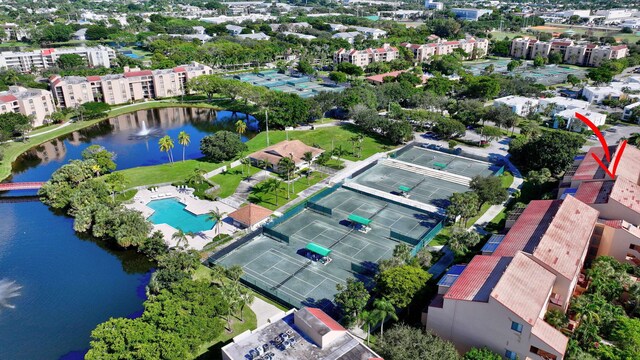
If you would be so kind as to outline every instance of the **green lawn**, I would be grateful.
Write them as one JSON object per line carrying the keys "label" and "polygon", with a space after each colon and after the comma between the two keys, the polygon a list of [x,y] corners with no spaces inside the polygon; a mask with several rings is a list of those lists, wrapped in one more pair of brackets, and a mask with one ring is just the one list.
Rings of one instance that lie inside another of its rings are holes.
{"label": "green lawn", "polygon": [[220,357],[220,350],[223,344],[230,340],[234,337],[248,330],[252,330],[257,328],[257,321],[255,313],[247,305],[243,311],[244,323],[235,317],[232,317],[232,321],[231,325],[232,331],[228,332],[225,328],[220,336],[217,337],[206,343],[202,344],[196,354],[196,358],[201,359],[216,359]]}
{"label": "green lawn", "polygon": [[179,161],[171,164],[167,163],[158,165],[132,168],[119,171],[124,175],[127,181],[127,186],[132,187],[171,182],[177,182],[185,180],[197,167],[207,172],[214,170],[224,165],[224,163],[214,163],[198,160],[187,160],[185,161]]}
{"label": "green lawn", "polygon": [[257,184],[250,195],[248,200],[251,202],[272,210],[275,210],[284,205],[295,198],[298,193],[307,189],[327,177],[326,174],[317,171],[312,173],[309,179],[309,184],[304,176],[295,181],[293,187],[294,192],[292,192],[289,199],[287,199],[287,187],[285,183],[278,193],[277,203],[276,201],[275,193],[264,191],[262,186],[265,182],[263,181]]}
{"label": "green lawn", "polygon": [[[239,166],[231,169],[223,173],[216,175],[209,179],[211,181],[218,185],[220,185],[220,189],[216,191],[213,195],[223,198],[233,195],[236,189],[242,180],[261,171],[259,168],[252,166],[248,168],[248,170],[246,166]],[[244,174],[242,168],[244,167]]]}

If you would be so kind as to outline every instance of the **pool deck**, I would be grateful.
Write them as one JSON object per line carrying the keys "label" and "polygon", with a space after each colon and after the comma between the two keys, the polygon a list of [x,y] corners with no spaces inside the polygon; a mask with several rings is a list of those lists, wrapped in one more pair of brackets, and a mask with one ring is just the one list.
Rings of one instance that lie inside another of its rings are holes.
{"label": "pool deck", "polygon": [[[188,188],[180,191],[175,186],[160,186],[153,192],[147,189],[139,190],[134,198],[132,203],[124,205],[128,208],[139,211],[146,219],[155,212],[147,204],[154,200],[175,198],[181,203],[186,205],[185,209],[190,212],[196,215],[202,215],[216,209],[224,214],[229,214],[237,209],[218,201],[211,201],[198,199],[193,196],[193,189]],[[217,225],[213,229],[201,232],[194,236],[189,236],[188,246],[196,250],[200,250],[214,238],[217,234]],[[167,224],[153,224],[153,231],[160,231],[164,234],[165,242],[171,247],[176,247],[176,241],[171,237],[178,230]],[[226,221],[226,216],[220,223],[220,233],[231,235],[240,229],[232,225],[230,221]]]}

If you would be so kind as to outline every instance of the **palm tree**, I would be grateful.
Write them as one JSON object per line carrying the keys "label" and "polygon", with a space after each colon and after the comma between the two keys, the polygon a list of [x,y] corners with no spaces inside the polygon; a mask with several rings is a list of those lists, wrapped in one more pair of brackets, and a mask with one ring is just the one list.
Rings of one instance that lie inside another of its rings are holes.
{"label": "palm tree", "polygon": [[174,145],[173,141],[170,136],[166,135],[167,136],[162,137],[159,141],[160,150],[167,153],[168,159],[169,157],[169,162],[172,163],[173,161],[172,151],[171,151],[174,146]]}
{"label": "palm tree", "polygon": [[282,187],[282,181],[275,178],[271,178],[265,182],[265,187],[268,192],[273,192],[275,196],[276,202],[276,206],[278,206],[278,199],[279,199],[278,195],[279,191]]}
{"label": "palm tree", "polygon": [[358,134],[357,137],[357,146],[358,152],[357,157],[360,158],[361,156],[362,149],[363,145],[362,144],[364,140],[364,136],[362,134]]}
{"label": "palm tree", "polygon": [[218,208],[216,206],[215,210],[213,210],[209,211],[208,216],[208,220],[217,222],[216,223],[216,232],[219,237],[220,234],[220,224],[222,220],[224,217],[225,213],[220,212]]}
{"label": "palm tree", "polygon": [[338,145],[337,148],[336,146],[332,152],[333,157],[334,156],[336,156],[336,157],[339,162],[341,158],[345,153],[345,152],[342,146],[343,145]]}
{"label": "palm tree", "polygon": [[252,292],[245,288],[239,288],[239,299],[240,321],[244,323],[243,314],[243,313],[245,306],[250,305],[252,304],[255,298]]}
{"label": "palm tree", "polygon": [[192,173],[188,176],[185,182],[190,185],[197,185],[201,184],[206,181],[205,175],[204,177],[205,172],[203,169],[199,168],[195,168]]}
{"label": "palm tree", "polygon": [[313,155],[312,152],[308,151],[310,152],[305,152],[303,155],[303,160],[308,163],[308,168],[306,172],[307,183],[309,186],[309,178],[312,172],[311,166],[312,166],[313,159]]}
{"label": "palm tree", "polygon": [[243,135],[246,131],[247,130],[247,126],[245,122],[243,120],[239,120],[235,123],[236,131],[239,135]]}
{"label": "palm tree", "polygon": [[356,155],[356,145],[358,142],[358,135],[355,135],[350,138],[350,141],[352,145],[352,154],[355,155]]}
{"label": "palm tree", "polygon": [[244,157],[240,159],[240,161],[242,168],[242,173],[244,177],[244,171],[245,167],[248,167],[248,176],[250,176],[250,166],[251,162],[249,158],[248,157]]}
{"label": "palm tree", "polygon": [[[270,164],[268,161],[261,159],[260,158],[257,162],[256,166],[259,168],[263,169],[266,172],[267,169]],[[265,180],[267,175],[265,172]]]}
{"label": "palm tree", "polygon": [[184,131],[181,131],[178,136],[178,140],[179,144],[183,146],[183,161],[185,161],[185,154],[186,148],[190,143],[190,135]]}
{"label": "palm tree", "polygon": [[359,318],[362,322],[364,327],[366,327],[367,331],[367,345],[369,345],[369,341],[371,328],[376,323],[376,319],[373,315],[373,313],[365,310],[359,314]]}
{"label": "palm tree", "polygon": [[384,298],[381,299],[376,299],[373,304],[374,308],[372,315],[375,319],[381,323],[381,337],[385,336],[384,335],[384,323],[388,317],[395,321],[399,320],[394,306],[391,302]]}
{"label": "palm tree", "polygon": [[176,247],[179,247],[181,243],[188,244],[188,239],[187,234],[181,229],[177,229],[179,230],[172,235],[172,240],[176,240]]}
{"label": "palm tree", "polygon": [[287,157],[284,157],[279,160],[278,165],[279,170],[287,175],[287,199],[291,198],[290,197],[290,185],[291,175],[293,171],[295,168],[295,164],[292,159]]}

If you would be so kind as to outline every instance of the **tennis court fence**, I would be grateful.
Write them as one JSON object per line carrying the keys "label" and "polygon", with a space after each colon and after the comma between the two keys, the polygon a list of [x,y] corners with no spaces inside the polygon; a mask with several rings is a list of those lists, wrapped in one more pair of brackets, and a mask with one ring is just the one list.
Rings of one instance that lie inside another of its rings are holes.
{"label": "tennis court fence", "polygon": [[414,246],[420,242],[420,239],[416,239],[401,233],[397,232],[392,229],[390,229],[390,238],[404,242]]}
{"label": "tennis court fence", "polygon": [[310,201],[308,202],[307,203],[307,208],[323,214],[331,216],[332,214],[332,209],[325,206],[320,205],[316,203]]}
{"label": "tennis court fence", "polygon": [[416,256],[419,251],[431,242],[431,241],[444,227],[444,221],[441,221],[429,231],[414,247],[411,252],[411,256]]}
{"label": "tennis court fence", "polygon": [[258,228],[240,239],[234,242],[215,253],[208,258],[209,265],[213,264],[214,262],[247,243],[259,235],[263,234],[262,228]]}

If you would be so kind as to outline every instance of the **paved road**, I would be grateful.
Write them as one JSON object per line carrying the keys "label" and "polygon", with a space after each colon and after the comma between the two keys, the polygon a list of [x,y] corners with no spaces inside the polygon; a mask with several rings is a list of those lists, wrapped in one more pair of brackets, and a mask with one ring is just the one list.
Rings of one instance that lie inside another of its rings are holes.
{"label": "paved road", "polygon": [[[634,125],[629,125],[625,124],[623,125],[617,125],[611,128],[618,130],[616,132],[604,131],[603,134],[608,145],[614,145],[618,143],[622,138],[627,138],[633,133],[640,133],[640,126]],[[589,139],[585,145],[580,150],[587,152],[591,147],[601,145],[597,139],[595,140]]]}

